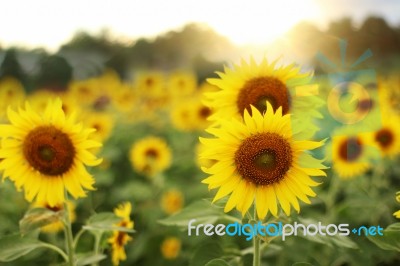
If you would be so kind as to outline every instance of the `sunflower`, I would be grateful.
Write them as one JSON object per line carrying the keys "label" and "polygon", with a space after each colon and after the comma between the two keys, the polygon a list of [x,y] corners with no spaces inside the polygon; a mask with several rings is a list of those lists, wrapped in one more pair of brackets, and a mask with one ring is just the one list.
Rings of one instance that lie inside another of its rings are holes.
{"label": "sunflower", "polygon": [[138,99],[136,92],[134,89],[125,84],[124,85],[120,87],[120,89],[116,91],[114,95],[113,102],[114,105],[118,111],[124,113],[128,113],[134,109],[134,107],[136,107]]}
{"label": "sunflower", "polygon": [[[399,204],[400,202],[400,191],[396,192],[396,200]],[[393,216],[394,216],[399,219],[400,219],[400,210],[396,211],[394,214],[393,212]]]}
{"label": "sunflower", "polygon": [[[46,233],[55,233],[59,231],[63,230],[64,226],[61,220],[61,214],[60,216],[56,216],[58,219],[52,223],[49,224],[45,226],[41,227],[41,231],[45,232]],[[45,208],[52,211],[56,213],[62,212],[64,209],[64,205],[62,204],[58,204],[52,207],[51,208],[47,202],[36,202],[38,201],[34,202],[33,207],[40,208]],[[67,201],[69,216],[72,223],[76,220],[75,208],[75,204],[71,201]]]}
{"label": "sunflower", "polygon": [[153,176],[163,171],[170,166],[171,162],[171,151],[167,144],[163,139],[154,136],[150,136],[140,140],[133,144],[130,150],[130,160],[134,169],[138,172],[148,176]]}
{"label": "sunflower", "polygon": [[168,87],[169,92],[174,96],[174,98],[178,99],[192,95],[195,91],[197,87],[197,81],[196,77],[193,73],[180,71],[178,71],[169,75],[168,82],[167,81]]}
{"label": "sunflower", "polygon": [[181,248],[181,242],[178,238],[174,237],[168,237],[162,242],[161,247],[161,252],[163,257],[168,260],[172,260],[177,258],[180,252]]}
{"label": "sunflower", "polygon": [[379,153],[376,148],[372,146],[367,134],[355,133],[360,131],[351,127],[338,128],[333,134],[332,141],[327,147],[326,152],[327,159],[331,161],[333,170],[338,174],[340,178],[347,179],[353,178],[362,174],[371,168],[371,160],[378,159]]}
{"label": "sunflower", "polygon": [[193,123],[194,119],[194,113],[195,115],[194,107],[192,103],[187,101],[183,101],[176,104],[171,108],[170,115],[170,119],[173,126],[177,129],[183,131],[191,131],[195,129],[196,125]]}
{"label": "sunflower", "polygon": [[0,79],[0,118],[3,118],[3,113],[4,115],[8,106],[17,107],[20,105],[25,98],[25,94],[23,86],[19,81],[14,78],[10,77],[8,77]]}
{"label": "sunflower", "polygon": [[198,100],[193,102],[193,113],[194,111],[193,118],[193,122],[195,126],[196,129],[204,130],[205,129],[209,126],[210,126],[210,121],[207,119],[212,115],[213,111],[210,108],[199,101]]}
{"label": "sunflower", "polygon": [[146,97],[152,98],[156,98],[163,97],[166,93],[166,83],[164,74],[160,72],[142,72],[144,73],[140,73],[135,77],[134,87],[137,88],[140,94]]}
{"label": "sunflower", "polygon": [[53,101],[49,101],[44,113],[40,115],[33,110],[27,101],[24,109],[20,109],[16,112],[9,108],[8,117],[11,123],[0,125],[0,134],[2,141],[0,151],[0,170],[4,170],[3,179],[9,177],[18,189],[24,188],[26,199],[31,203],[35,197],[38,202],[47,202],[49,206],[53,207],[65,201],[65,190],[75,198],[87,196],[84,189],[93,190],[94,178],[85,170],[85,165],[94,166],[101,163],[101,159],[97,158],[87,150],[98,147],[102,144],[92,140],[88,136],[94,129],[84,129],[81,124],[76,124],[74,115],[66,117],[62,109],[61,100],[57,99]]}
{"label": "sunflower", "polygon": [[221,127],[206,130],[217,138],[210,139],[206,138],[200,138],[201,142],[206,146],[206,150],[200,155],[204,158],[216,160],[215,164],[209,168],[203,167],[202,170],[210,176],[201,182],[209,185],[209,189],[219,188],[213,202],[222,198],[231,193],[223,211],[228,212],[235,207],[244,215],[254,201],[258,218],[263,219],[269,211],[276,217],[278,213],[278,201],[286,215],[290,216],[291,206],[298,212],[300,211],[298,199],[309,204],[308,196],[312,197],[316,195],[311,188],[319,184],[308,176],[326,176],[325,172],[320,169],[326,168],[320,161],[311,156],[307,151],[322,146],[323,142],[295,140],[291,128],[290,115],[282,115],[282,107],[279,107],[275,114],[270,103],[266,103],[266,112],[263,116],[258,109],[252,106],[251,114],[245,109],[243,123],[235,119],[221,121]]}
{"label": "sunflower", "polygon": [[188,99],[185,101],[179,102],[172,107],[170,111],[170,119],[173,126],[177,129],[182,131],[186,131],[203,130],[209,126],[210,126],[210,122],[208,119],[212,114],[212,110],[207,106],[202,103],[199,99]]}
{"label": "sunflower", "polygon": [[383,156],[392,157],[400,153],[400,120],[398,116],[392,113],[386,113],[386,115],[382,117],[382,127],[379,129],[373,132],[368,135],[372,140],[371,141],[376,145]]}
{"label": "sunflower", "polygon": [[90,78],[92,79],[74,81],[70,83],[68,90],[71,95],[75,99],[82,105],[88,105],[92,104],[95,100],[95,99],[99,97],[99,80],[95,78]]}
{"label": "sunflower", "polygon": [[170,215],[175,213],[181,210],[183,205],[184,199],[183,195],[180,191],[175,189],[171,189],[163,194],[161,200],[161,206],[165,213],[169,214]]}
{"label": "sunflower", "polygon": [[[213,78],[206,80],[211,84],[220,88],[219,91],[205,94],[209,97],[209,101],[206,101],[215,112],[209,119],[218,123],[218,119],[228,119],[232,117],[242,119],[245,109],[251,114],[252,110],[250,106],[253,106],[262,113],[266,110],[266,102],[270,103],[274,110],[281,107],[283,114],[293,113],[292,123],[307,129],[305,132],[310,132],[311,135],[317,131],[317,127],[311,132],[310,127],[313,126],[312,118],[321,118],[321,114],[315,110],[324,103],[321,99],[311,93],[308,94],[297,88],[306,88],[306,84],[311,80],[311,73],[299,74],[300,69],[292,65],[276,68],[276,61],[270,64],[265,58],[258,66],[252,57],[249,64],[242,59],[241,65],[234,65],[232,69],[225,67],[225,73],[217,72],[220,78]],[[289,92],[289,88],[296,88],[296,93]]]}
{"label": "sunflower", "polygon": [[91,111],[92,112],[88,112],[83,115],[83,121],[84,125],[90,128],[94,128],[96,131],[93,133],[92,138],[98,141],[104,142],[105,141],[109,138],[112,132],[114,126],[114,122],[113,117],[109,114],[101,112],[97,112]]}
{"label": "sunflower", "polygon": [[[126,260],[126,255],[124,247],[128,242],[132,240],[132,239],[126,232],[122,231],[114,231],[112,236],[108,239],[108,243],[112,244],[112,259],[113,265],[119,265],[120,260]],[[134,225],[133,221],[130,220],[130,215],[132,207],[130,202],[126,202],[121,204],[116,208],[114,210],[115,215],[123,219],[114,226],[133,229]]]}

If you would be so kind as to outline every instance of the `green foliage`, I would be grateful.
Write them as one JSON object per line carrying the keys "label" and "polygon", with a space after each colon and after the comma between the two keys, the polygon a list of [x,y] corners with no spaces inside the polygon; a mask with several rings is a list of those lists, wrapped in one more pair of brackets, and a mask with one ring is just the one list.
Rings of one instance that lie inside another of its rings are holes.
{"label": "green foliage", "polygon": [[38,248],[44,247],[47,245],[41,241],[36,238],[28,237],[30,236],[23,237],[18,234],[14,234],[6,236],[0,238],[0,261],[5,262],[12,261],[27,254],[32,251]]}
{"label": "green foliage", "polygon": [[217,222],[223,215],[220,209],[206,200],[200,200],[191,204],[186,207],[180,212],[174,215],[168,217],[159,221],[161,224],[169,226],[171,225],[181,227],[179,228],[183,229],[187,228],[189,221],[195,218],[196,220],[195,224],[213,224]]}
{"label": "green foliage", "polygon": [[367,238],[379,247],[385,250],[391,250],[395,251],[400,252],[400,223],[397,223],[390,225],[385,229],[383,231],[383,236],[378,235],[376,236],[367,236],[369,237]]}

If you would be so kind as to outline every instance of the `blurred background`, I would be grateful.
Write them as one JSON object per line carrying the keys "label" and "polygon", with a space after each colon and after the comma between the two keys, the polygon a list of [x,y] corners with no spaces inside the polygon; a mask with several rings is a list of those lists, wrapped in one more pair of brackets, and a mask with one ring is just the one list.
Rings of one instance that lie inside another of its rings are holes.
{"label": "blurred background", "polygon": [[[313,67],[316,53],[320,52],[333,59],[339,58],[338,39],[347,39],[349,43],[347,54],[349,63],[360,56],[369,47],[375,56],[368,63],[374,67],[395,68],[400,54],[400,3],[395,0],[324,0],[311,0],[299,1],[285,0],[273,2],[253,1],[240,2],[207,0],[203,1],[130,1],[58,1],[42,0],[31,2],[17,0],[3,2],[0,20],[0,77],[12,74],[24,82],[29,90],[50,82],[55,86],[62,86],[72,79],[82,79],[99,74],[106,68],[113,68],[124,79],[132,78],[136,71],[142,69],[170,70],[177,68],[191,69],[197,73],[200,80],[209,76],[227,62],[237,62],[239,58],[250,56],[276,58],[281,55],[284,61],[294,61]],[[55,80],[45,81],[51,75]]]}

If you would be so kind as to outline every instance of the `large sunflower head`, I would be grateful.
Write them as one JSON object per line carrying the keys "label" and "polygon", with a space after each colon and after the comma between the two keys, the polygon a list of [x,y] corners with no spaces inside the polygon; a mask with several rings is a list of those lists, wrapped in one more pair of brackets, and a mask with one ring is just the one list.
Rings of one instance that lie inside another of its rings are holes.
{"label": "large sunflower head", "polygon": [[130,150],[130,158],[133,168],[138,172],[150,177],[155,175],[163,171],[169,167],[171,163],[171,152],[169,147],[166,142],[162,139],[154,136],[150,136],[140,140],[133,144]]}
{"label": "large sunflower head", "polygon": [[276,217],[278,213],[278,202],[286,215],[290,215],[291,205],[295,210],[300,211],[298,199],[310,204],[308,197],[317,195],[310,188],[319,184],[308,176],[315,176],[326,175],[321,169],[325,168],[320,162],[305,151],[320,147],[324,142],[294,140],[292,133],[289,115],[282,115],[282,107],[278,108],[275,114],[271,105],[267,103],[267,110],[263,116],[257,108],[252,107],[252,115],[245,110],[243,123],[235,119],[221,121],[221,128],[212,128],[207,131],[216,137],[214,139],[200,138],[201,142],[206,146],[201,155],[204,158],[216,161],[210,168],[202,167],[203,171],[211,175],[202,182],[209,185],[210,189],[219,188],[214,200],[215,201],[231,193],[225,208],[225,212],[229,211],[235,207],[244,215],[254,201],[258,217],[262,220],[269,211]]}
{"label": "large sunflower head", "polygon": [[85,170],[85,165],[90,166],[98,165],[101,161],[87,150],[101,146],[101,143],[91,140],[88,136],[95,130],[83,128],[81,124],[76,124],[74,115],[66,117],[63,111],[61,100],[49,101],[43,114],[39,115],[26,102],[24,110],[21,108],[16,112],[9,108],[8,113],[10,124],[0,125],[0,132],[2,139],[0,151],[0,169],[4,170],[3,178],[9,177],[15,184],[18,189],[24,188],[26,199],[31,202],[35,197],[40,202],[47,202],[50,208],[64,201],[65,189],[75,198],[86,196],[84,189],[93,190],[94,178]]}
{"label": "large sunflower head", "polygon": [[[207,101],[211,108],[216,110],[216,113],[209,118],[216,121],[220,118],[227,118],[234,117],[239,118],[243,116],[245,110],[251,114],[252,110],[251,106],[254,106],[261,113],[265,112],[267,101],[276,111],[280,106],[283,114],[293,113],[295,107],[287,86],[290,79],[292,86],[303,84],[310,77],[309,73],[305,74],[301,74],[300,69],[292,65],[276,68],[276,60],[270,64],[265,58],[260,64],[257,64],[252,57],[249,64],[242,59],[241,65],[234,65],[232,69],[225,67],[224,73],[217,72],[220,78],[216,78],[208,79],[208,82],[220,88],[217,92],[208,93],[209,101]],[[303,102],[310,97],[302,97]],[[307,108],[302,109],[307,110]]]}

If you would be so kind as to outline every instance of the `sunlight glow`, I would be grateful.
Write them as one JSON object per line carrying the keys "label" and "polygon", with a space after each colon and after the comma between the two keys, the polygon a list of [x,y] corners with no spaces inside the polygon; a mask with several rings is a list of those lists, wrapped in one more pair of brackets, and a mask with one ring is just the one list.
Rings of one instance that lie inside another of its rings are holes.
{"label": "sunlight glow", "polygon": [[107,28],[116,36],[133,39],[140,37],[153,37],[165,31],[178,29],[189,22],[200,22],[208,25],[237,44],[261,43],[270,42],[288,30],[301,20],[316,17],[317,10],[312,0],[297,1],[293,0],[268,1],[256,0],[249,0],[245,2],[220,0],[219,1],[205,0],[201,1],[191,0],[184,1],[174,0],[165,1],[155,0],[139,1],[135,0],[95,1],[91,0],[81,1],[76,0],[62,1],[41,0],[33,1],[14,0],[3,3],[3,13],[0,17],[0,45],[7,45],[42,46],[49,49],[55,49],[61,44],[69,40],[77,30],[83,30],[91,32],[98,32],[102,29]]}

